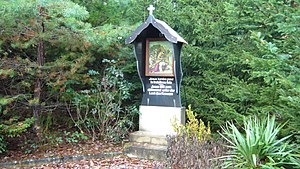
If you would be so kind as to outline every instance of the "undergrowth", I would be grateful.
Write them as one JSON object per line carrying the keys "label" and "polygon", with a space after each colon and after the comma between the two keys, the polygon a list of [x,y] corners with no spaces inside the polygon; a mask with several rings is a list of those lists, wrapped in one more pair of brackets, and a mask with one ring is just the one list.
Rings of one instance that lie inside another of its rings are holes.
{"label": "undergrowth", "polygon": [[206,126],[202,120],[198,120],[194,114],[190,105],[186,111],[188,121],[186,125],[179,125],[178,127],[174,121],[173,126],[177,134],[172,136],[167,136],[168,148],[167,155],[167,159],[168,163],[172,168],[177,169],[187,168],[200,169],[207,169],[212,168],[221,164],[223,162],[220,160],[214,160],[215,158],[220,156],[224,154],[226,148],[222,146],[223,142],[222,140],[215,141],[211,136],[210,125]]}

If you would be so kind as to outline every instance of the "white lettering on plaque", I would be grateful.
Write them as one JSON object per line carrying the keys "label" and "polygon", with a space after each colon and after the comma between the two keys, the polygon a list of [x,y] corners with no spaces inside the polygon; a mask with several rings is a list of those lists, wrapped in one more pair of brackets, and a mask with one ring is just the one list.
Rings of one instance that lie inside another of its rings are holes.
{"label": "white lettering on plaque", "polygon": [[173,96],[175,91],[175,90],[172,85],[173,85],[174,78],[151,78],[150,77],[149,82],[151,85],[148,89],[147,87],[147,91],[149,95],[162,96]]}

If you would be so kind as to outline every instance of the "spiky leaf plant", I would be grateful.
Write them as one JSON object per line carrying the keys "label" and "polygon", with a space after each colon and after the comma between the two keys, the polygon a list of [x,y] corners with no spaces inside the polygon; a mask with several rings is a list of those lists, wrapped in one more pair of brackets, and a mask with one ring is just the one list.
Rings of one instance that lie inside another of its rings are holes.
{"label": "spiky leaf plant", "polygon": [[286,124],[276,125],[275,120],[275,116],[268,116],[263,118],[259,118],[256,116],[248,119],[244,119],[244,125],[241,131],[233,122],[229,122],[224,126],[222,127],[222,131],[221,136],[227,141],[227,145],[231,150],[227,155],[220,158],[224,160],[223,167],[226,168],[270,168],[295,168],[299,167],[299,155],[296,154],[297,151],[294,145],[288,143],[287,140],[290,136],[287,136],[281,139],[277,138],[278,134],[282,128]]}

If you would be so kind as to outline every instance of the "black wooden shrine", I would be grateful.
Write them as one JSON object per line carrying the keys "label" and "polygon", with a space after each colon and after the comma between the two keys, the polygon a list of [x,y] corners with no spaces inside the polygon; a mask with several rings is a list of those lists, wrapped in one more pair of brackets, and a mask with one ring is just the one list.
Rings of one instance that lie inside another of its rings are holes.
{"label": "black wooden shrine", "polygon": [[141,105],[148,106],[158,106],[181,107],[180,90],[180,86],[182,78],[181,58],[180,57],[181,50],[183,43],[187,44],[187,42],[181,37],[168,25],[164,22],[155,18],[152,13],[153,6],[149,6],[150,14],[145,22],[136,29],[125,41],[126,44],[134,44],[134,51],[137,61],[137,70],[143,86],[143,96]]}

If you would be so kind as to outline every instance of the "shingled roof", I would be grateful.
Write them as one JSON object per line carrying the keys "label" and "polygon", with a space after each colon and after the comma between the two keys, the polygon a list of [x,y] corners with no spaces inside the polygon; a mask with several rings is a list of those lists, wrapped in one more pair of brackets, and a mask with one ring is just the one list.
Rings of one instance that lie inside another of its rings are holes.
{"label": "shingled roof", "polygon": [[173,43],[181,42],[187,44],[187,42],[174,30],[168,25],[165,22],[155,18],[153,15],[149,15],[146,21],[142,24],[133,32],[131,36],[128,37],[125,41],[126,44],[128,44],[132,43],[143,30],[144,30],[151,25],[149,24],[151,24],[163,34],[167,40]]}

